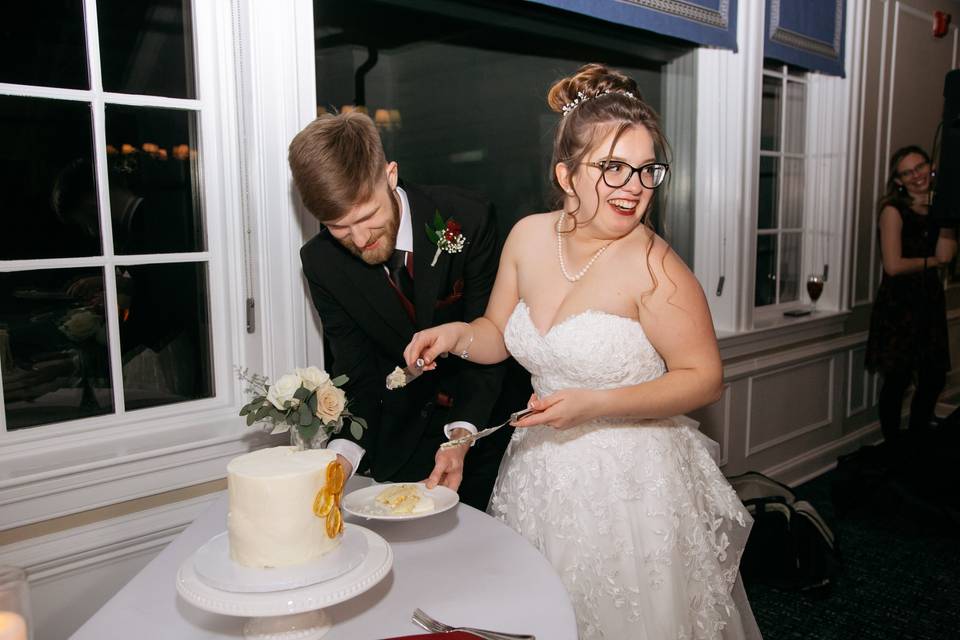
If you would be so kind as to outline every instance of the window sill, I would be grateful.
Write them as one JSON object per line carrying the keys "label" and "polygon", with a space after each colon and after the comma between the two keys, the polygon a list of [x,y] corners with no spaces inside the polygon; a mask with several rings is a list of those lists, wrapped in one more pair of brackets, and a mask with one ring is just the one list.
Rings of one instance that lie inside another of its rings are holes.
{"label": "window sill", "polygon": [[779,315],[771,315],[757,320],[753,329],[740,332],[723,332],[718,334],[718,341],[723,361],[786,347],[802,342],[841,334],[850,311],[841,311],[823,310],[811,315],[796,318]]}
{"label": "window sill", "polygon": [[165,418],[160,425],[145,429],[107,430],[80,438],[67,437],[25,441],[4,446],[0,453],[0,530],[5,530],[225,477],[226,463],[234,457],[269,442],[269,437],[256,429],[246,429],[233,410],[220,410],[207,413]]}

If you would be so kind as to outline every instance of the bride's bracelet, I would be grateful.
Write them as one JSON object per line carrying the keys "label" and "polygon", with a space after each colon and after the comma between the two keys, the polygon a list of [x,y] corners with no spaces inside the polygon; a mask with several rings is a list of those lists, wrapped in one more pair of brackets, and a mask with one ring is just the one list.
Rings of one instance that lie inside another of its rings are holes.
{"label": "bride's bracelet", "polygon": [[468,360],[469,358],[469,353],[468,351],[474,340],[474,331],[471,327],[471,333],[468,344],[461,350],[457,354],[461,359]]}

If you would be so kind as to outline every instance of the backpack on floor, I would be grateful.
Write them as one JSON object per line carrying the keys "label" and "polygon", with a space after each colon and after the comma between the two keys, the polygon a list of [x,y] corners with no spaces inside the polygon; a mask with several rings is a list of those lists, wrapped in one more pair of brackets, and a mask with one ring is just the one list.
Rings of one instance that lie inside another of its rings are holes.
{"label": "backpack on floor", "polygon": [[750,472],[728,479],[755,520],[740,565],[741,573],[745,581],[761,583],[785,589],[811,589],[828,585],[835,577],[839,568],[839,555],[833,532],[810,502],[797,499],[790,488],[758,472]]}

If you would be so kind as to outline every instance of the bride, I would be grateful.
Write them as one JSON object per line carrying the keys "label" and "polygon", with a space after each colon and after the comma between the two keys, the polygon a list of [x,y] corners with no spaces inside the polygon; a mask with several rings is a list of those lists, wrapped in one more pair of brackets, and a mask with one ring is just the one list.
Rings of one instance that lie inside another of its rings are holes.
{"label": "bride", "polygon": [[448,323],[416,334],[404,352],[408,364],[422,357],[430,370],[439,354],[449,352],[480,363],[496,363],[512,355],[531,372],[535,393],[529,404],[538,411],[520,420],[503,462],[488,510],[534,544],[551,561],[572,597],[581,638],[672,640],[692,638],[760,638],[739,578],[738,563],[753,522],[710,456],[715,444],[697,431],[694,422],[679,415],[717,400],[722,390],[722,369],[709,310],[699,282],[649,223],[654,193],[667,174],[666,145],[656,114],[641,98],[634,80],[594,63],[555,83],[548,93],[549,106],[561,115],[554,143],[554,182],[562,201],[559,211],[531,215],[518,222],[508,236],[486,314],[470,323]]}

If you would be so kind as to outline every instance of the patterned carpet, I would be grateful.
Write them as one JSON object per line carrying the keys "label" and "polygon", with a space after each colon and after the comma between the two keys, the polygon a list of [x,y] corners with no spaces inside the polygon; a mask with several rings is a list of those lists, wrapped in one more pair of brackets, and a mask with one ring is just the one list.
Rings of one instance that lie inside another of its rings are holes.
{"label": "patterned carpet", "polygon": [[[746,584],[752,608],[765,640],[824,640],[937,639],[960,638],[960,540],[956,520],[937,510],[936,502],[923,500],[899,483],[885,482],[868,498],[838,514],[832,499],[835,482],[845,476],[836,470],[794,489],[800,499],[809,499],[833,528],[842,557],[842,569],[836,580],[821,593],[779,590],[762,584]],[[956,485],[949,488],[956,502]]]}

